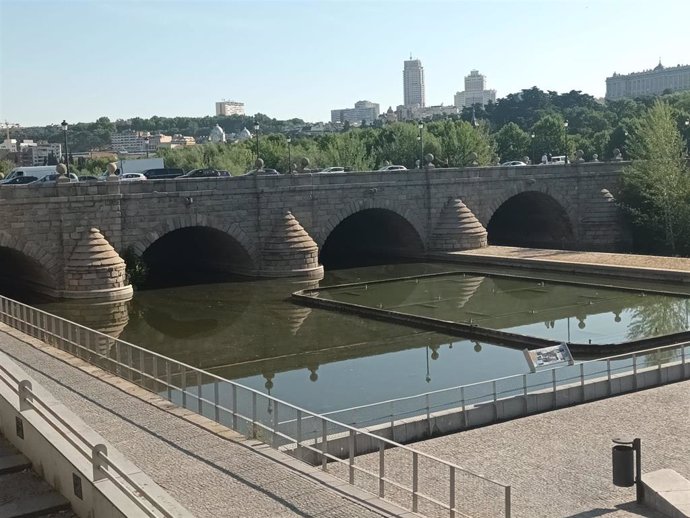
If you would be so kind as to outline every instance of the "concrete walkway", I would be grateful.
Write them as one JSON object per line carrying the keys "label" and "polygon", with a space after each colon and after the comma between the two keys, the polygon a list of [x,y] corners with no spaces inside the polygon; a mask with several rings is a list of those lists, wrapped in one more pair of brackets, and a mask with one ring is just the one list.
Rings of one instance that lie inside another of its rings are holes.
{"label": "concrete walkway", "polygon": [[132,461],[190,512],[199,518],[238,517],[285,517],[289,516],[374,518],[380,516],[415,516],[370,495],[351,487],[345,483],[293,459],[258,442],[244,439],[241,435],[189,411],[178,408],[159,397],[85,363],[80,360],[0,324],[0,350],[13,357],[22,368],[54,396]]}

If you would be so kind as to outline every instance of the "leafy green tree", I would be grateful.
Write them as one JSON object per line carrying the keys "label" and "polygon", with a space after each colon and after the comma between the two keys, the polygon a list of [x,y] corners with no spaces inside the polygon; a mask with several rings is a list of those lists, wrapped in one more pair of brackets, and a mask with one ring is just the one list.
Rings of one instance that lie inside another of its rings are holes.
{"label": "leafy green tree", "polygon": [[630,217],[638,247],[647,251],[662,250],[667,253],[687,255],[690,251],[690,175],[686,162],[683,158],[683,142],[670,106],[666,101],[657,100],[636,124],[629,138],[628,152],[633,159],[632,165],[624,169],[621,204]]}
{"label": "leafy green tree", "polygon": [[566,136],[564,124],[564,120],[560,115],[551,113],[543,116],[536,122],[531,131],[535,136],[535,147],[540,157],[543,154],[562,155],[566,154]]}
{"label": "leafy green tree", "polygon": [[526,156],[531,156],[531,138],[529,134],[521,129],[517,124],[510,122],[504,126],[496,133],[495,137],[497,148],[497,152],[502,161],[519,160]]}

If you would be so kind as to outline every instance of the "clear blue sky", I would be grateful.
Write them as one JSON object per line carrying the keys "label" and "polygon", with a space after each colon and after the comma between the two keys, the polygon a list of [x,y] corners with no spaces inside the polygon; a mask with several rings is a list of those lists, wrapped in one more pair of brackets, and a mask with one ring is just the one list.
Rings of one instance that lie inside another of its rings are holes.
{"label": "clear blue sky", "polygon": [[535,85],[544,90],[568,91],[575,89],[600,97],[605,93],[605,78],[615,71],[625,73],[655,67],[660,57],[664,65],[690,64],[690,0],[464,0],[402,2],[390,0],[232,1],[118,0],[0,0],[0,120],[28,125],[91,121],[103,115],[113,119],[137,116],[198,116],[214,114],[214,101],[225,99],[243,101],[248,115],[260,112],[280,119],[299,117],[309,121],[329,120],[332,108],[350,107],[361,98],[380,103],[382,110],[403,103],[402,68],[410,53],[422,60],[425,71],[427,105],[452,104],[454,92],[463,89],[463,77],[475,68],[487,76],[489,87],[496,89],[499,97]]}

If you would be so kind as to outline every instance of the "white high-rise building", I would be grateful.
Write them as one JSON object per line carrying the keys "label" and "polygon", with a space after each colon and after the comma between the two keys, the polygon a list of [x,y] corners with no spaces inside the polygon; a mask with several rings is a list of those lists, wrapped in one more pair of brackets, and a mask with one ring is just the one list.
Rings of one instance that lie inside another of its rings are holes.
{"label": "white high-rise building", "polygon": [[217,102],[215,103],[216,111],[216,116],[244,115],[245,115],[244,103],[240,102],[232,101],[224,101]]}
{"label": "white high-rise building", "polygon": [[374,122],[379,116],[380,108],[379,104],[364,100],[356,102],[354,108],[331,110],[331,123],[342,123],[346,122],[353,123],[359,123],[363,121],[370,123]]}
{"label": "white high-rise building", "polygon": [[495,102],[496,98],[496,90],[486,90],[486,77],[478,72],[478,70],[471,70],[470,75],[466,76],[464,80],[465,86],[465,90],[461,92],[457,92],[454,97],[454,105],[459,108],[472,106],[476,104],[486,105],[489,102]]}
{"label": "white high-rise building", "polygon": [[404,83],[404,106],[409,107],[425,107],[425,96],[424,73],[423,67],[419,59],[413,59],[410,55],[410,60],[404,61],[403,79]]}

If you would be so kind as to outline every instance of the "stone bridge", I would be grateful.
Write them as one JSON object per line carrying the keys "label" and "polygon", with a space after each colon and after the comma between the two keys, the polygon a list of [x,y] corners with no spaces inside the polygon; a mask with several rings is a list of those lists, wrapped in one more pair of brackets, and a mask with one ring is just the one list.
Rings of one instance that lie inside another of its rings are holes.
{"label": "stone bridge", "polygon": [[53,297],[118,299],[132,293],[124,275],[124,260],[145,262],[152,276],[183,276],[191,272],[219,276],[231,274],[270,277],[320,277],[325,268],[366,263],[373,257],[436,257],[447,252],[495,244],[615,251],[627,248],[629,237],[614,201],[623,163],[585,163],[566,166],[537,166],[449,169],[166,180],[126,183],[118,181],[9,186],[0,187],[0,265],[4,286],[30,287]]}

